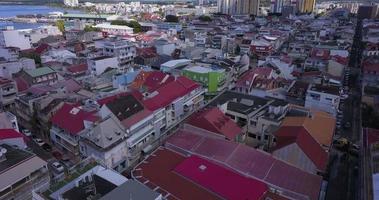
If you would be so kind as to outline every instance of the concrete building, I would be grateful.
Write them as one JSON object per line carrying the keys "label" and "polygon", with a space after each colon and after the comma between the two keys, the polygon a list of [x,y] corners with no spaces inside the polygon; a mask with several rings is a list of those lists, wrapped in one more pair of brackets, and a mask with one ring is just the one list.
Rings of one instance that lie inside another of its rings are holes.
{"label": "concrete building", "polygon": [[108,68],[118,69],[119,63],[116,57],[105,56],[101,56],[99,57],[91,58],[87,60],[88,69],[91,74],[95,76],[98,76],[105,72]]}
{"label": "concrete building", "polygon": [[116,57],[118,62],[118,66],[120,71],[128,71],[129,67],[134,63],[134,58],[136,57],[137,53],[136,46],[130,42],[125,40],[120,40],[112,39],[110,40],[106,40],[106,41],[102,43],[101,47],[103,50],[103,55],[108,56]]}
{"label": "concrete building", "polygon": [[79,5],[79,1],[77,0],[64,0],[64,5],[66,6],[73,7],[77,7]]}
{"label": "concrete building", "polygon": [[202,84],[208,94],[215,94],[220,91],[221,91],[225,88],[226,76],[226,70],[222,68],[215,66],[208,66],[194,65],[192,66],[184,69],[183,71],[183,75],[197,82]]}
{"label": "concrete building", "polygon": [[32,46],[32,44],[30,36],[27,35],[22,32],[22,30],[14,30],[13,27],[7,27],[7,29],[1,30],[0,33],[0,47],[17,47],[21,49],[21,50],[30,49]]}
{"label": "concrete building", "polygon": [[19,53],[20,49],[16,47],[7,47],[3,48],[0,48],[0,59],[1,57],[5,59],[6,61],[11,62],[17,61],[19,57]]}
{"label": "concrete building", "polygon": [[49,67],[39,67],[41,68],[23,70],[18,73],[17,76],[18,77],[23,79],[28,86],[43,84],[52,85],[58,82],[58,75],[56,71],[55,71]]}
{"label": "concrete building", "polygon": [[10,79],[1,78],[0,76],[0,102],[2,107],[5,108],[14,106],[15,100],[17,96],[17,87],[16,82]]}
{"label": "concrete building", "polygon": [[218,8],[218,12],[225,14],[234,15],[247,15],[251,14],[256,16],[259,14],[259,10],[260,0],[245,0],[247,1],[241,0],[218,0],[217,4]]}
{"label": "concrete building", "polygon": [[23,150],[17,149],[3,143],[0,147],[0,192],[0,199],[13,199],[15,200],[32,199],[33,192],[43,192],[49,188],[50,177],[48,172],[47,163],[35,155],[29,152]]}
{"label": "concrete building", "polygon": [[1,77],[11,79],[13,74],[14,74],[21,71],[22,69],[27,70],[32,70],[36,69],[36,65],[34,60],[32,59],[26,58],[22,58],[20,59],[15,61],[7,62],[0,63],[0,75]]}
{"label": "concrete building", "polygon": [[305,107],[314,109],[326,112],[334,116],[336,116],[338,111],[338,107],[340,102],[340,92],[339,88],[335,86],[315,85],[310,85],[307,91],[305,102]]}
{"label": "concrete building", "polygon": [[297,7],[297,12],[300,13],[312,13],[314,10],[315,9],[315,5],[316,1],[314,0],[298,0],[296,1]]}
{"label": "concrete building", "polygon": [[129,26],[119,25],[112,25],[109,23],[100,23],[102,24],[97,24],[95,27],[100,29],[102,32],[106,32],[107,34],[112,35],[123,36],[133,34],[133,28],[127,27]]}

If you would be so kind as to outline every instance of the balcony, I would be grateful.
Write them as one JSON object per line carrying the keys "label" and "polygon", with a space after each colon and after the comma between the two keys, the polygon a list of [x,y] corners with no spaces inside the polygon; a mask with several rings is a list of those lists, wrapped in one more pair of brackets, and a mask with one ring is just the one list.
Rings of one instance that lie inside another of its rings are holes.
{"label": "balcony", "polygon": [[72,138],[67,135],[63,130],[56,127],[52,127],[51,130],[55,135],[64,140],[68,143],[73,146],[77,146],[77,144],[78,142]]}

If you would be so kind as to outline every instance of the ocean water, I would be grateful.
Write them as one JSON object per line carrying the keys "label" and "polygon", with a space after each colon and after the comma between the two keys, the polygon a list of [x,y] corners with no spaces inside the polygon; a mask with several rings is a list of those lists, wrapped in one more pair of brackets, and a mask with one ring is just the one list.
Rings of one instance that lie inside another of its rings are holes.
{"label": "ocean water", "polygon": [[[0,3],[0,18],[5,17],[14,17],[18,15],[39,14],[47,14],[55,11],[73,13],[79,13],[82,11],[78,10],[73,10],[55,7],[44,6],[24,5],[1,5]],[[16,30],[17,29],[22,29],[35,28],[45,24],[41,23],[21,23],[5,22],[1,22],[0,20],[0,28],[2,28],[6,26],[14,26]]]}

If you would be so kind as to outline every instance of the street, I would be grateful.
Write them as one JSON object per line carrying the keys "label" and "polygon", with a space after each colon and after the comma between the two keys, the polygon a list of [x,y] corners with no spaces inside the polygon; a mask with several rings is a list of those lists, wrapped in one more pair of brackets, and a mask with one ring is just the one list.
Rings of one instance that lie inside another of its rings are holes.
{"label": "street", "polygon": [[[360,71],[360,64],[362,48],[361,42],[362,34],[362,23],[359,19],[356,25],[356,29],[348,66],[350,77],[347,82],[346,79],[344,85],[349,87],[349,98],[344,101],[342,106],[340,105],[343,114],[341,126],[339,129],[337,126],[336,137],[344,137],[353,144],[360,144],[361,122],[361,94]],[[330,157],[329,180],[326,199],[335,200],[347,200],[360,199],[358,187],[359,189],[361,184],[358,171],[360,162],[359,157],[351,155],[347,152],[343,152],[332,147]],[[347,123],[351,123],[351,127],[347,128],[343,126]]]}

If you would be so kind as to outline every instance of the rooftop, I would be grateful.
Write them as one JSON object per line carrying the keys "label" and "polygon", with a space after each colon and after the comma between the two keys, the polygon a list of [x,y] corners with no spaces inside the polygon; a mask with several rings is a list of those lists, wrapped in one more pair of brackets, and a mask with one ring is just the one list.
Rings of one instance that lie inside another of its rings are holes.
{"label": "rooftop", "polygon": [[308,173],[283,161],[277,159],[265,152],[246,146],[246,145],[220,139],[212,138],[208,138],[199,134],[182,131],[180,131],[168,139],[165,145],[166,147],[180,151],[183,155],[195,155],[226,167],[239,173],[249,178],[252,178],[266,183],[270,188],[274,188],[281,192],[281,196],[288,197],[293,199],[304,200],[308,199],[317,200],[319,195],[322,177]]}
{"label": "rooftop", "polygon": [[248,114],[257,110],[268,104],[270,100],[263,98],[255,96],[240,93],[232,91],[226,91],[220,95],[210,103],[210,106],[213,107],[227,103],[227,109],[236,112],[246,114]]}
{"label": "rooftop", "polygon": [[126,182],[114,189],[110,192],[101,198],[99,199],[102,200],[124,200],[129,197],[134,199],[149,200],[153,200],[157,199],[160,195],[159,193],[134,180],[128,180]]}
{"label": "rooftop", "polygon": [[24,71],[30,76],[34,78],[35,77],[37,77],[47,75],[53,73],[55,73],[55,71],[49,67],[41,67],[39,68],[27,70]]}
{"label": "rooftop", "polygon": [[35,155],[29,152],[17,149],[3,143],[0,147],[7,149],[5,156],[6,160],[0,162],[0,181],[0,191],[4,190],[7,187],[28,176],[32,173],[46,165],[47,163]]}
{"label": "rooftop", "polygon": [[331,94],[335,95],[339,95],[340,93],[339,87],[330,85],[322,85],[319,84],[311,86],[311,91],[316,91],[318,92]]}
{"label": "rooftop", "polygon": [[187,71],[189,71],[197,73],[205,73],[216,72],[221,73],[225,71],[225,69],[220,68],[216,66],[205,67],[203,66],[195,65],[197,66],[193,66],[185,69]]}

